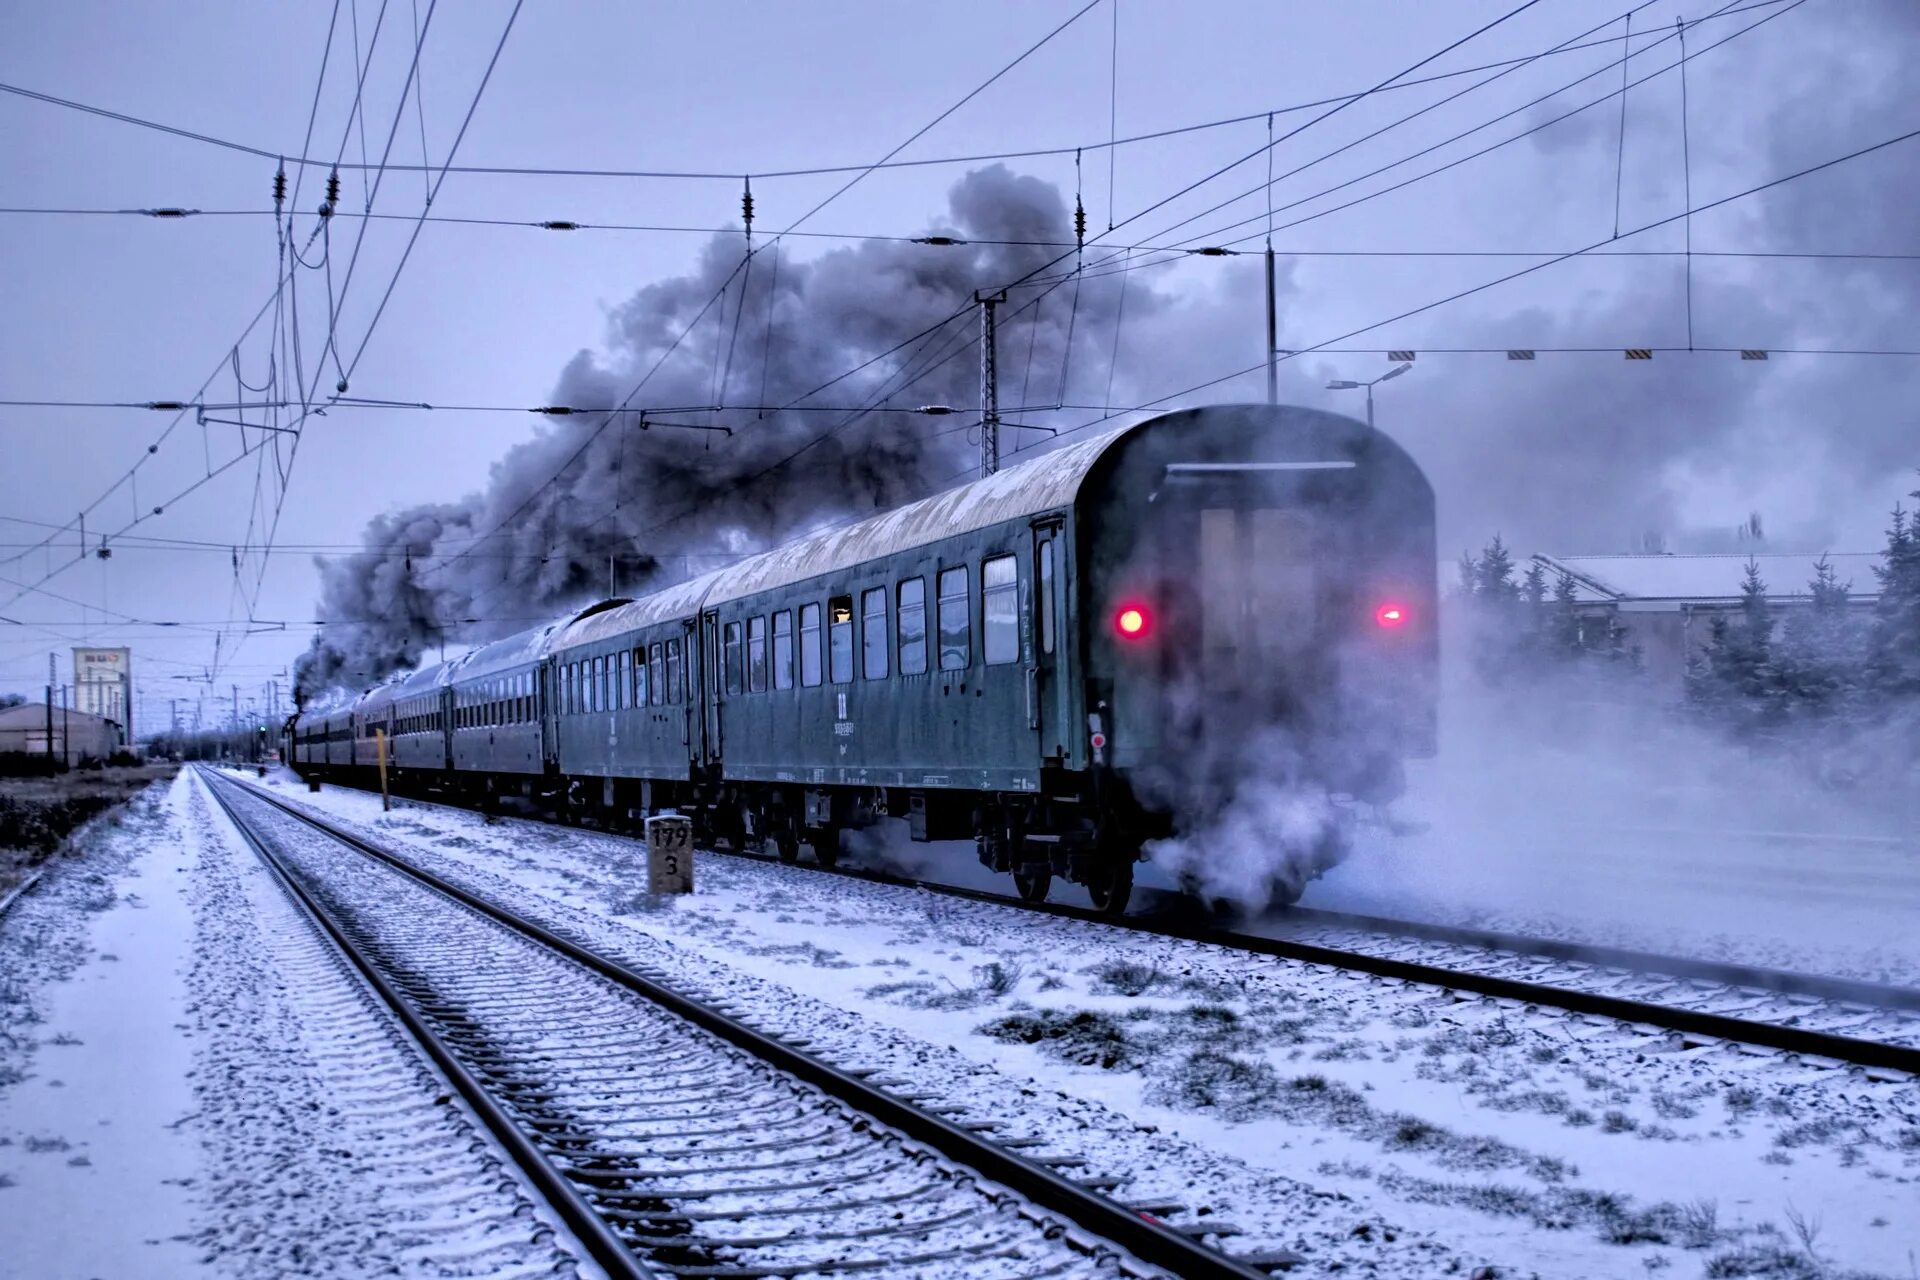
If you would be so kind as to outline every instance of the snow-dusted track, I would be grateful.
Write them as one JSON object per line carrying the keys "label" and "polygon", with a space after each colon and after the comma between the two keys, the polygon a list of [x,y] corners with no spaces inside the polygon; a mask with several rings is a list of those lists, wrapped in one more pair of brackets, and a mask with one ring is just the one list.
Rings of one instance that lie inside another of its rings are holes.
{"label": "snow-dusted track", "polygon": [[[1497,934],[1443,925],[1319,913],[1308,930],[1289,928],[1279,937],[1226,928],[1202,918],[1193,900],[1171,894],[1148,900],[1148,909],[1122,918],[1059,903],[1026,903],[1007,895],[868,869],[837,867],[817,871],[1163,936],[1334,967],[1675,1032],[1690,1042],[1720,1041],[1920,1077],[1920,991],[1756,967],[1570,944],[1564,940]],[[773,855],[712,848],[711,852],[770,862]]]}
{"label": "snow-dusted track", "polygon": [[1251,1277],[1262,1274],[1131,1211],[981,1136],[992,1124],[960,1124],[900,1099],[659,984],[659,975],[625,969],[249,787],[220,779],[214,791],[259,850],[309,897],[341,941],[388,991],[424,1041],[458,1065],[450,1074],[519,1134],[519,1144],[566,1183],[556,1199],[590,1207],[602,1231],[643,1261],[623,1273],[722,1276],[850,1273],[1001,1277],[1113,1274]]}
{"label": "snow-dusted track", "polygon": [[1676,1032],[1686,1039],[1723,1041],[1920,1077],[1920,992],[1834,981],[1844,993],[1822,996],[1797,985],[1805,975],[1639,953],[1582,955],[1566,942],[1502,935],[1497,939],[1443,926],[1408,925],[1417,936],[1393,932],[1391,920],[1337,927],[1329,923],[1281,938],[1223,928],[1198,918],[1193,902],[1170,894],[1145,913],[1118,917],[1057,903],[1026,904],[992,893],[925,880],[836,868],[831,873],[919,888],[939,894],[1022,908],[1136,931],[1327,966]]}

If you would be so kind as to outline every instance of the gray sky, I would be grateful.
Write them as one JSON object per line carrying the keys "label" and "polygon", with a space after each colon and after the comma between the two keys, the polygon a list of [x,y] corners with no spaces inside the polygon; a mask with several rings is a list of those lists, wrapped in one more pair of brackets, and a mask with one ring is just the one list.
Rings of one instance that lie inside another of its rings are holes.
{"label": "gray sky", "polygon": [[[1447,547],[1505,532],[1528,550],[1623,550],[1649,529],[1701,547],[1759,508],[1781,549],[1868,548],[1919,459],[1914,358],[1660,353],[1649,365],[1623,361],[1620,346],[1687,347],[1682,260],[1598,257],[1570,260],[1337,345],[1423,349],[1414,373],[1380,390],[1380,424],[1408,441],[1439,483]],[[38,693],[49,650],[80,640],[133,646],[147,726],[194,700],[220,640],[217,693],[253,697],[308,644],[321,592],[312,549],[350,549],[370,518],[485,490],[495,464],[541,425],[528,415],[338,409],[306,420],[271,555],[243,549],[238,594],[231,546],[258,543],[282,487],[267,449],[171,505],[172,495],[235,452],[240,429],[185,422],[149,455],[170,415],[136,410],[0,408],[0,561],[89,506],[89,539],[149,512],[109,559],[74,564],[74,533],[1,568],[0,601],[60,570],[1,609],[0,692]],[[1081,6],[1077,3],[634,6],[580,2],[525,7],[470,123],[460,164],[744,172],[877,160]],[[710,236],[427,224],[370,339],[367,327],[413,224],[373,224],[334,332],[357,396],[445,404],[542,405],[583,348],[611,378],[658,348],[609,322],[693,314]],[[1106,0],[902,154],[902,159],[1094,144],[1131,134],[1269,110],[1369,88],[1504,14],[1511,3],[1180,4],[1122,0]],[[143,218],[0,214],[0,399],[187,400],[274,288],[277,249],[271,216]],[[1675,53],[1672,23],[1730,6],[1659,1],[1636,10],[1627,112],[1622,149],[1618,99],[1402,190],[1275,234],[1281,251],[1568,251],[1609,237],[1636,227],[1686,208]],[[278,152],[300,150],[334,6],[17,4],[0,11],[0,81]],[[1920,50],[1920,18],[1901,0],[1746,1],[1688,31],[1689,53],[1750,28],[1687,65],[1691,187],[1696,206],[1920,126],[1897,78]],[[0,207],[269,209],[274,162],[0,93]],[[1303,200],[1598,72],[1583,84],[1427,157],[1279,215],[1282,223],[1380,189],[1617,90],[1619,44],[1543,58],[1372,139],[1356,141],[1493,73],[1373,96],[1279,145],[1275,161],[1277,205]],[[1913,349],[1920,263],[1696,257],[1692,271],[1695,346]],[[1258,257],[1194,259],[1133,274],[1110,402],[1141,404],[1258,362],[1263,338]],[[1914,253],[1915,142],[1694,217],[1695,250]],[[1282,347],[1308,347],[1540,262],[1542,258],[1290,257],[1282,261]],[[739,182],[454,175],[440,189],[435,216],[719,227],[738,224]],[[1095,234],[1265,143],[1265,119],[1118,149],[1085,155],[1080,185]],[[426,156],[443,161],[512,6],[475,0],[435,6],[420,62]],[[977,163],[878,171],[804,224],[807,231],[910,236],[953,221],[949,192]],[[1468,67],[1621,33],[1625,1],[1544,0],[1415,74]],[[363,91],[367,155],[380,158],[428,0],[388,0]],[[308,155],[361,157],[360,129],[352,127],[355,0],[342,0]],[[1319,352],[1284,365],[1283,398],[1361,410],[1325,381],[1383,371],[1381,354]],[[1123,227],[1111,242],[1168,244],[1163,228],[1265,181],[1263,158]],[[762,236],[791,224],[847,178],[755,179]],[[1075,400],[1104,403],[1115,320],[1095,308],[1076,348]],[[326,337],[326,270],[297,272],[303,358],[311,380]],[[375,212],[418,214],[427,178],[384,174]],[[1072,208],[1072,156],[1008,160],[1009,170],[1054,184]],[[1600,346],[1523,363],[1432,347]],[[420,162],[422,124],[410,99],[395,130],[394,161]],[[1166,404],[1258,398],[1257,375]],[[267,325],[240,347],[241,376],[263,383]],[[358,221],[332,224],[334,287],[340,287]],[[647,285],[688,277],[687,302],[628,301]],[[1194,222],[1191,235],[1265,212],[1250,199]],[[1621,246],[1674,251],[1686,243],[1678,221]],[[301,186],[296,236],[311,231],[324,175]],[[843,241],[789,241],[790,262],[843,251]],[[363,175],[343,173],[342,212],[365,208]],[[382,5],[357,0],[362,55]],[[1068,410],[1034,418],[1067,428],[1100,415]],[[1319,109],[1276,115],[1276,135],[1310,121]],[[207,392],[210,403],[237,398],[230,369]],[[138,490],[109,487],[139,460]]]}

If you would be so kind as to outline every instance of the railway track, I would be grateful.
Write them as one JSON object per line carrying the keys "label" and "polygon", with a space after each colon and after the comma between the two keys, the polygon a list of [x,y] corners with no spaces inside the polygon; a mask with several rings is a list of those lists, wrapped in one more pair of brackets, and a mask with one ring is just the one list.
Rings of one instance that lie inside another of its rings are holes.
{"label": "railway track", "polygon": [[[1137,896],[1146,909],[1121,918],[1066,904],[1021,902],[1011,896],[857,868],[813,868],[857,880],[920,889],[940,895],[1388,978],[1670,1032],[1688,1046],[1720,1042],[1901,1075],[1920,1076],[1920,990],[1770,969],[1445,925],[1294,909],[1318,934],[1276,937],[1222,928],[1192,901],[1179,895]],[[772,854],[714,849],[717,854],[771,862]]]}
{"label": "railway track", "polygon": [[1098,1275],[1252,1277],[1268,1274],[1082,1186],[1044,1156],[1017,1153],[990,1138],[994,1123],[934,1113],[664,985],[659,976],[612,961],[247,784],[203,770],[208,788],[264,862],[392,1007],[604,1268],[614,1276],[729,1277],[844,1274],[1015,1277]]}

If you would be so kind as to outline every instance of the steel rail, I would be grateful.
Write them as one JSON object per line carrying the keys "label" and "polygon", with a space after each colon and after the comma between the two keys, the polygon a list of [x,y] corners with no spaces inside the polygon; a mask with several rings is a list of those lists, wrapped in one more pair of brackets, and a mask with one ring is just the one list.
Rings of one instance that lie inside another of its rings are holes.
{"label": "steel rail", "polygon": [[1625,969],[1644,974],[1713,981],[1783,995],[1804,995],[1880,1009],[1920,1012],[1920,989],[1721,961],[1696,959],[1642,950],[1531,936],[1472,926],[1451,925],[1296,906],[1288,909],[1290,919],[1351,927],[1390,936],[1455,943],[1606,968]]}
{"label": "steel rail", "polygon": [[1267,1275],[976,1134],[650,978],[438,876],[247,781],[222,775],[222,779],[320,832],[403,873],[627,989],[935,1151],[1025,1197],[1036,1206],[1130,1252],[1141,1261],[1189,1280],[1263,1280]]}
{"label": "steel rail", "polygon": [[0,898],[0,916],[4,916],[11,907],[37,884],[45,874],[46,869],[44,865],[35,869],[20,882]]}
{"label": "steel rail", "polygon": [[[1920,1049],[1841,1035],[1477,973],[1320,945],[1223,930],[1169,912],[1114,917],[1089,908],[1048,902],[1032,903],[992,892],[854,868],[818,868],[831,874],[888,885],[916,888],[951,897],[1278,958],[1368,973],[1376,976],[1675,1031],[1682,1035],[1717,1040],[1920,1076]],[[1868,1003],[1890,1013],[1914,1006],[1905,1002],[1917,994],[1905,988],[1845,983],[1837,979],[1811,979],[1845,985],[1848,1003]],[[1645,969],[1619,964],[1647,975],[1704,976],[1716,963],[1614,949],[1615,960],[1638,955],[1660,967]],[[1611,963],[1593,949],[1510,935],[1491,935],[1509,938],[1518,948],[1547,956],[1546,947],[1566,945],[1587,954],[1561,958],[1603,969]],[[1768,991],[1839,999],[1790,985],[1804,975],[1729,965],[1728,969],[1769,979]],[[772,863],[769,855],[707,848],[703,851]],[[1861,991],[1899,994],[1899,1000],[1883,1003],[1858,998]],[[1754,985],[1713,974],[1711,978],[1737,986]],[[1700,966],[1698,975],[1673,972],[1687,965]],[[621,832],[598,832],[622,839]]]}
{"label": "steel rail", "polygon": [[[278,856],[271,851],[210,778],[220,775],[202,768],[201,775],[210,794],[296,906],[333,942],[446,1076],[560,1218],[573,1231],[596,1261],[615,1280],[655,1280],[658,1274],[639,1260],[522,1130],[436,1032],[394,988]],[[245,786],[223,776],[221,782]]]}

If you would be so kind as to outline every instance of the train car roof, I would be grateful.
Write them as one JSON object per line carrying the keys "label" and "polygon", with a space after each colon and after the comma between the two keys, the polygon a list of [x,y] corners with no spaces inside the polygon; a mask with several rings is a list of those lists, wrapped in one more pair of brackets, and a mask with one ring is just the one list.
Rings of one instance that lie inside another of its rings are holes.
{"label": "train car roof", "polygon": [[693,616],[706,608],[751,594],[795,583],[998,523],[1055,510],[1072,502],[1085,478],[1108,447],[1134,427],[1108,431],[989,476],[875,516],[816,533],[622,605],[583,617],[555,636],[549,648],[558,650],[612,638],[649,625]]}
{"label": "train car roof", "polygon": [[584,615],[576,614],[561,618],[537,628],[512,635],[481,645],[463,657],[449,662],[443,682],[460,685],[505,671],[520,669],[537,662],[546,655],[555,636],[574,619]]}

